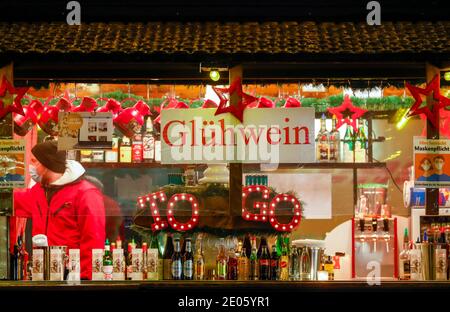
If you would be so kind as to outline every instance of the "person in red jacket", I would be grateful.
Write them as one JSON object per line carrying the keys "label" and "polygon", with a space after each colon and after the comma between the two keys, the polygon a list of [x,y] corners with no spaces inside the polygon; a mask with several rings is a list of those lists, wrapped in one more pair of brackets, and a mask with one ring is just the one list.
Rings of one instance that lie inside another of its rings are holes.
{"label": "person in red jacket", "polygon": [[15,192],[14,197],[15,216],[32,218],[32,235],[43,234],[47,236],[48,246],[65,246],[69,249],[80,249],[81,263],[81,279],[91,279],[92,262],[92,248],[104,248],[105,234],[105,210],[103,196],[98,188],[83,178],[85,170],[77,161],[66,160],[66,152],[57,150],[57,145],[53,140],[35,145],[32,149],[31,163],[29,169],[31,175],[36,184],[30,188],[23,191]]}

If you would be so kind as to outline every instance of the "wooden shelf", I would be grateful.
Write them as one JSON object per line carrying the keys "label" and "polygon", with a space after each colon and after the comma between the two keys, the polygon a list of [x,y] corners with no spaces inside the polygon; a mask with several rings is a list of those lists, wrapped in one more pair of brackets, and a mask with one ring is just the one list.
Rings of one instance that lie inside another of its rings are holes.
{"label": "wooden shelf", "polygon": [[132,169],[137,168],[135,169],[143,168],[141,169],[152,168],[185,168],[188,166],[194,166],[198,168],[207,167],[204,165],[198,165],[176,164],[162,164],[158,162],[146,163],[116,163],[94,162],[82,162],[83,167],[87,169],[97,168],[102,169],[102,168],[107,169],[109,168],[114,169]]}
{"label": "wooden shelf", "polygon": [[[323,163],[298,163],[286,164],[286,163],[278,165],[277,169],[365,169],[382,168],[386,168],[386,163],[382,162],[364,163],[339,163],[325,162]],[[261,165],[259,164],[244,164],[244,171],[249,171],[255,170],[260,171]]]}
{"label": "wooden shelf", "polygon": [[[277,169],[362,169],[385,168],[387,164],[383,162],[365,163],[336,163],[326,162],[324,163],[286,163],[278,164]],[[113,168],[115,169],[128,168],[185,168],[188,166],[195,166],[199,170],[206,169],[207,165],[203,164],[190,165],[186,164],[172,164],[150,163],[116,163],[94,162],[85,162],[81,163],[85,169],[96,168]],[[244,171],[254,171],[252,170],[260,171],[261,164],[251,163],[253,164],[243,164]]]}

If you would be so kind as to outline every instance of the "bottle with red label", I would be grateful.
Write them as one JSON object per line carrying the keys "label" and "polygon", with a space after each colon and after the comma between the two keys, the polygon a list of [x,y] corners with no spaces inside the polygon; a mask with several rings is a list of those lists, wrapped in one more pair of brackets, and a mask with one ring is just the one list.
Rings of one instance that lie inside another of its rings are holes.
{"label": "bottle with red label", "polygon": [[270,278],[270,258],[269,251],[266,244],[262,246],[261,251],[261,255],[259,258],[259,279],[262,280],[269,280]]}
{"label": "bottle with red label", "polygon": [[238,278],[238,259],[234,248],[232,248],[229,250],[228,257],[228,280],[237,280]]}
{"label": "bottle with red label", "polygon": [[139,133],[138,133],[133,137],[132,148],[132,162],[135,163],[141,163],[143,160],[143,146],[142,135]]}
{"label": "bottle with red label", "polygon": [[270,262],[270,279],[273,280],[279,280],[280,274],[280,257],[278,256],[277,249],[276,245],[272,245],[272,250]]}

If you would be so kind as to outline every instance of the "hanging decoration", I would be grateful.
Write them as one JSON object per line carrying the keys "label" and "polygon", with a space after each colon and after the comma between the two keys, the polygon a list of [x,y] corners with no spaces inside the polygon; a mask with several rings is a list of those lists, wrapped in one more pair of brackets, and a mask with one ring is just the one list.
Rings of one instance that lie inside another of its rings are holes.
{"label": "hanging decoration", "polygon": [[206,99],[202,105],[201,108],[217,108],[218,106],[218,104],[212,100],[210,99]]}
{"label": "hanging decoration", "polygon": [[93,112],[97,109],[98,105],[96,100],[90,97],[83,97],[79,106],[73,108],[72,112]]}
{"label": "hanging decoration", "polygon": [[[241,122],[243,122],[243,113],[246,107],[250,104],[258,100],[257,98],[248,94],[244,93],[242,89],[242,85],[240,77],[237,77],[228,88],[223,88],[213,87],[214,92],[216,93],[220,100],[219,105],[215,113],[215,115],[226,113],[230,113],[234,116]],[[227,105],[228,99],[224,94],[228,94],[230,99],[235,92],[239,98],[239,102],[235,105]]]}
{"label": "hanging decoration", "polygon": [[38,121],[38,117],[40,113],[41,113],[43,109],[43,105],[40,100],[36,99],[32,99],[29,104],[23,107],[24,115],[22,115],[15,113],[13,115],[14,127],[14,131],[17,135],[21,136],[25,136],[32,128]]}
{"label": "hanging decoration", "polygon": [[156,108],[155,106],[155,109],[158,113],[159,115],[155,118],[154,122],[158,124],[160,124],[161,115],[160,115],[162,110],[165,109],[185,109],[189,108],[189,104],[188,106],[185,102],[178,101],[178,100],[174,98],[164,100],[161,104],[160,107]]}
{"label": "hanging decoration", "polygon": [[113,116],[113,119],[115,119],[122,110],[122,107],[120,102],[115,99],[111,98],[100,98],[96,100],[99,101],[106,101],[105,105],[97,109],[97,112],[111,112]]}
{"label": "hanging decoration", "polygon": [[286,101],[283,107],[286,108],[290,108],[301,107],[302,105],[300,101],[292,97],[289,97]]}
{"label": "hanging decoration", "polygon": [[24,115],[25,113],[21,104],[21,100],[27,91],[29,87],[23,87],[15,88],[8,80],[4,74],[0,84],[0,120],[4,118],[8,113],[14,113]]}
{"label": "hanging decoration", "polygon": [[[145,117],[151,115],[149,106],[141,100],[138,100],[134,106],[125,109],[112,120],[116,128],[126,136],[131,138],[137,133],[141,132],[141,127],[143,126]],[[125,99],[124,101],[130,100],[130,99]],[[132,101],[136,99],[131,99]]]}
{"label": "hanging decoration", "polygon": [[69,98],[68,93],[65,93],[57,102],[54,106],[50,105],[50,101],[54,98],[53,97],[49,97],[44,104],[44,106],[38,120],[38,124],[41,129],[48,134],[52,136],[58,136],[58,116],[59,112],[70,112],[72,109],[72,104]]}
{"label": "hanging decoration", "polygon": [[[431,82],[427,83],[426,88],[420,88],[407,83],[406,84],[407,89],[409,90],[415,101],[410,109],[407,114],[407,117],[424,114],[429,122],[432,124],[435,129],[439,129],[439,115],[438,113],[440,109],[445,107],[450,106],[450,99],[440,94],[440,75],[435,75]],[[423,103],[422,96],[430,96],[433,92],[433,103],[425,103],[428,105],[421,107],[422,101]]]}
{"label": "hanging decoration", "polygon": [[275,108],[275,103],[271,100],[265,97],[260,97],[258,101],[254,101],[246,107],[251,108]]}
{"label": "hanging decoration", "polygon": [[[358,132],[357,123],[356,125],[357,119],[361,118],[367,111],[367,110],[353,106],[352,102],[349,95],[345,95],[343,103],[339,107],[327,108],[328,112],[335,116],[337,120],[336,128],[338,129],[344,124],[350,125],[353,129],[356,134]],[[346,112],[352,113],[350,115],[344,116]]]}

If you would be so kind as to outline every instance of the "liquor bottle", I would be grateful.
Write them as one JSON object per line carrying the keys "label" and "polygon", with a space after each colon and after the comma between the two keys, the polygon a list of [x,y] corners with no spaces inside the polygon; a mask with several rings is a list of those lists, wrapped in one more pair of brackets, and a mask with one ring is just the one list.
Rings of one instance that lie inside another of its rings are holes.
{"label": "liquor bottle", "polygon": [[305,246],[306,247],[303,247],[301,252],[300,255],[300,280],[310,280],[311,278],[311,264],[310,260],[309,247]]}
{"label": "liquor bottle", "polygon": [[270,270],[271,263],[270,262],[270,256],[267,244],[264,244],[262,248],[261,255],[258,259],[259,259],[259,280],[267,280],[271,279]]}
{"label": "liquor bottle", "polygon": [[223,280],[227,279],[227,256],[225,251],[225,247],[224,238],[220,238],[219,247],[219,251],[218,255],[216,259],[217,275],[218,280]]}
{"label": "liquor bottle", "polygon": [[[151,246],[148,252],[149,253],[147,257],[148,264],[149,266],[147,279],[154,280],[162,280],[163,278],[163,258],[160,251],[158,244],[158,240],[157,236],[156,236],[152,238]],[[156,268],[152,268],[152,265],[156,266]]]}
{"label": "liquor bottle", "polygon": [[324,270],[328,272],[328,280],[334,280],[334,264],[331,256],[328,256],[325,261],[324,264]]}
{"label": "liquor bottle", "polygon": [[234,248],[230,248],[228,254],[228,261],[227,265],[228,269],[228,280],[237,280],[238,278],[238,257],[236,256],[236,252]]}
{"label": "liquor bottle", "polygon": [[339,162],[341,157],[340,156],[341,151],[340,144],[341,142],[340,137],[340,133],[338,129],[336,127],[337,120],[335,115],[333,115],[332,120],[332,129],[330,133],[330,141],[329,139],[330,145],[330,155],[329,160],[332,162]]}
{"label": "liquor bottle", "polygon": [[167,236],[166,244],[164,249],[163,262],[163,279],[166,280],[170,280],[171,278],[171,266],[172,256],[174,252],[174,249],[172,237],[169,233]]}
{"label": "liquor bottle", "polygon": [[125,267],[126,274],[126,278],[127,280],[131,280],[132,266],[132,247],[131,242],[129,242],[125,253],[125,261],[126,269]]}
{"label": "liquor bottle", "polygon": [[411,265],[410,260],[409,243],[408,230],[406,227],[404,230],[403,245],[403,250],[400,252],[399,257],[399,279],[404,280],[409,280],[411,277]]}
{"label": "liquor bottle", "polygon": [[19,235],[17,239],[18,250],[17,267],[18,272],[17,273],[17,279],[19,280],[23,280],[24,274],[23,276],[24,260],[24,253],[25,253],[24,249],[23,240],[21,235]]}
{"label": "liquor bottle", "polygon": [[174,280],[181,280],[182,278],[183,268],[182,257],[181,253],[180,240],[178,239],[174,239],[174,245],[175,247],[174,252],[172,256],[171,263],[171,278]]}
{"label": "liquor bottle", "polygon": [[238,261],[238,280],[248,280],[249,274],[249,260],[247,257],[245,250],[241,241],[239,241],[238,246],[238,254],[239,252]]}
{"label": "liquor bottle", "polygon": [[186,249],[183,258],[183,276],[185,280],[193,280],[194,278],[194,259],[192,251],[192,245],[190,237],[185,239],[186,245]]}
{"label": "liquor bottle", "polygon": [[409,251],[410,265],[410,279],[413,280],[422,280],[423,278],[423,272],[422,259],[420,247],[420,243],[418,248],[416,248],[415,244],[412,244],[413,248]]}
{"label": "liquor bottle", "polygon": [[289,259],[289,279],[292,280],[298,280],[299,278],[299,257],[298,250],[294,245],[291,249],[291,251]]}
{"label": "liquor bottle", "polygon": [[257,255],[258,259],[260,259],[262,252],[263,248],[266,247],[268,251],[268,247],[267,240],[263,235],[260,240],[260,243],[258,249]]}
{"label": "liquor bottle", "polygon": [[251,244],[250,237],[247,233],[244,238],[243,247],[243,249],[247,258],[249,259],[251,254],[252,245]]}
{"label": "liquor bottle", "polygon": [[355,143],[352,129],[353,129],[350,125],[346,125],[346,130],[343,141],[343,161],[346,162],[354,162],[354,153]]}
{"label": "liquor bottle", "polygon": [[280,274],[280,258],[278,255],[277,249],[276,245],[273,245],[272,248],[271,258],[270,263],[271,263],[270,268],[270,279],[273,280],[279,280]]}
{"label": "liquor bottle", "polygon": [[113,280],[125,280],[125,265],[126,259],[124,254],[124,250],[122,248],[122,242],[120,238],[121,237],[118,237],[115,242],[116,247],[113,251],[112,249],[113,265]]}
{"label": "liquor bottle", "polygon": [[130,139],[127,137],[125,135],[122,139],[119,150],[120,157],[119,155],[119,161],[125,163],[131,163],[132,161],[132,148],[130,143]]}
{"label": "liquor bottle", "polygon": [[148,271],[148,244],[145,242],[143,242],[142,245],[142,265],[143,279],[145,280],[147,279]]}
{"label": "liquor bottle", "polygon": [[325,162],[329,161],[329,151],[330,147],[329,142],[329,133],[326,129],[326,118],[324,114],[323,114],[320,122],[321,126],[321,127],[318,134],[316,139],[317,149],[317,160],[320,162]]}
{"label": "liquor bottle", "polygon": [[285,243],[285,241],[283,241],[282,246],[282,252],[280,262],[280,280],[286,281],[289,280],[289,256],[287,247]]}
{"label": "liquor bottle", "polygon": [[135,163],[141,163],[143,160],[143,145],[142,134],[140,133],[136,133],[133,138],[132,143],[132,162]]}
{"label": "liquor bottle", "polygon": [[152,119],[149,116],[146,121],[146,128],[145,133],[143,137],[143,161],[146,162],[153,162],[155,159],[155,135],[154,135]]}
{"label": "liquor bottle", "polygon": [[17,243],[17,241],[14,245],[13,253],[10,254],[10,272],[11,280],[19,280],[19,247]]}
{"label": "liquor bottle", "polygon": [[198,280],[204,280],[205,278],[205,264],[201,240],[199,240],[199,245],[195,258],[195,279]]}
{"label": "liquor bottle", "polygon": [[252,251],[250,257],[250,271],[249,280],[258,280],[258,261],[256,243],[256,237],[252,237],[251,242],[252,247]]}
{"label": "liquor bottle", "polygon": [[158,133],[156,133],[155,138],[155,162],[161,162],[161,143],[160,134]]}
{"label": "liquor bottle", "polygon": [[358,132],[354,148],[355,148],[355,162],[367,162],[367,138],[366,134],[364,121],[360,119],[358,122],[359,127],[358,128]]}
{"label": "liquor bottle", "polygon": [[104,280],[112,280],[113,266],[113,261],[111,252],[110,247],[110,243],[108,239],[106,239],[105,243],[103,261],[103,268]]}

